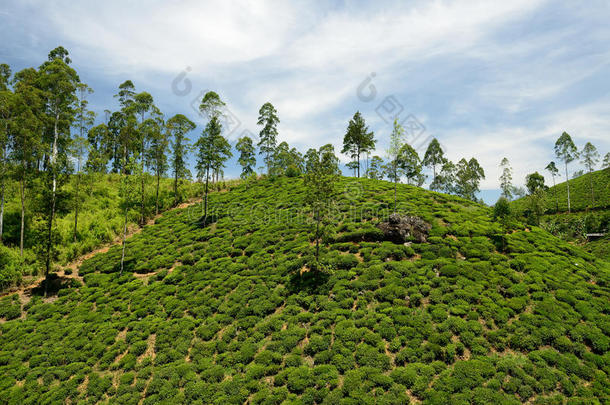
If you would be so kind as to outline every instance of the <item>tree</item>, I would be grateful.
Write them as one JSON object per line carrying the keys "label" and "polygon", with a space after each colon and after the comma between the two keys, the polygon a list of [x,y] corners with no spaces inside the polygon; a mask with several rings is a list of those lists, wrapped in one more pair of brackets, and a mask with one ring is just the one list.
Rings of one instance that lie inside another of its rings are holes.
{"label": "tree", "polygon": [[602,165],[602,169],[609,168],[610,168],[610,152],[608,152],[604,157]]}
{"label": "tree", "polygon": [[257,124],[263,126],[259,134],[260,138],[258,144],[259,150],[259,154],[264,155],[264,160],[267,167],[267,174],[271,174],[270,169],[273,163],[273,155],[276,145],[278,132],[277,125],[280,122],[275,107],[270,102],[266,102],[260,109]]}
{"label": "tree", "polygon": [[372,151],[375,147],[374,133],[367,127],[364,119],[358,110],[349,122],[346,133],[343,140],[343,148],[341,153],[346,154],[353,159],[353,165],[350,166],[355,169],[357,173],[357,177],[360,177],[360,157],[362,153],[366,153]]}
{"label": "tree", "polygon": [[39,155],[41,139],[38,135],[42,129],[41,112],[43,105],[42,91],[37,87],[38,73],[34,68],[27,68],[15,74],[14,79],[14,101],[13,106],[14,110],[13,119],[9,127],[10,131],[9,143],[10,157],[15,167],[14,173],[19,184],[19,194],[21,206],[20,219],[20,254],[23,258],[27,190],[33,176],[35,161]]}
{"label": "tree", "polygon": [[312,209],[312,216],[315,222],[315,229],[314,238],[316,242],[316,249],[315,253],[316,263],[315,270],[320,270],[319,259],[319,244],[324,232],[324,222],[327,218],[330,211],[330,206],[334,195],[339,171],[338,164],[338,160],[335,155],[333,145],[327,144],[317,151],[310,149],[307,154],[308,162],[304,181],[307,189],[305,203]]}
{"label": "tree", "polygon": [[542,216],[544,209],[544,193],[547,188],[544,183],[544,177],[537,172],[526,175],[526,186],[529,192],[528,201],[528,205],[529,207],[526,216],[533,217],[533,225],[539,225],[541,216]]}
{"label": "tree", "polygon": [[571,136],[567,132],[563,132],[561,136],[557,140],[554,147],[555,153],[558,158],[563,161],[565,165],[566,183],[567,190],[568,212],[571,212],[570,193],[570,189],[568,169],[568,164],[574,160],[578,157],[578,152],[577,148],[573,142]]}
{"label": "tree", "polygon": [[147,148],[150,141],[150,126],[145,129],[145,124],[146,114],[149,113],[160,115],[160,113],[154,105],[153,97],[148,92],[142,92],[135,95],[134,98],[133,108],[135,114],[140,116],[140,121],[138,126],[139,148],[138,152],[140,159],[141,170],[139,170],[140,180],[140,226],[144,225],[146,215],[145,208],[145,186],[146,176],[145,163],[147,154]]}
{"label": "tree", "polygon": [[419,186],[423,183],[422,178],[422,172],[421,174],[422,167],[420,159],[417,153],[409,144],[405,143],[400,149],[398,160],[399,173],[404,174],[407,179],[407,184],[412,184],[412,180],[418,180],[414,183]]}
{"label": "tree", "polygon": [[143,124],[143,130],[147,132],[147,138],[151,141],[147,153],[147,165],[152,168],[156,179],[155,194],[155,215],[158,215],[159,211],[159,198],[160,178],[165,174],[168,169],[167,152],[169,141],[167,132],[163,130],[165,124],[162,116],[159,114],[154,117],[147,119]]}
{"label": "tree", "polygon": [[174,176],[174,183],[173,187],[174,197],[174,207],[180,202],[182,198],[179,192],[179,184],[182,180],[190,177],[190,173],[186,165],[186,158],[189,148],[189,139],[185,136],[197,126],[185,116],[181,114],[177,114],[172,117],[166,122],[167,138],[171,140],[172,157],[171,164]]}
{"label": "tree", "polygon": [[383,180],[383,167],[384,163],[382,158],[376,155],[371,158],[370,166],[368,169],[366,174],[368,178],[378,180]]}
{"label": "tree", "polygon": [[445,162],[444,153],[437,139],[433,138],[429,144],[425,153],[424,158],[422,162],[423,166],[431,168],[433,172],[433,178],[430,187],[431,190],[434,190],[433,185],[435,186],[440,183],[436,181],[437,179],[436,166],[441,165]]}
{"label": "tree", "polygon": [[53,227],[58,195],[58,183],[62,174],[66,174],[67,156],[67,150],[70,139],[70,133],[69,129],[74,119],[76,98],[76,86],[79,81],[78,74],[66,64],[67,52],[63,53],[58,47],[49,54],[49,61],[44,63],[40,68],[39,84],[44,93],[46,101],[45,112],[45,121],[49,127],[48,133],[52,134],[51,138],[48,164],[46,172],[49,181],[50,193],[48,202],[47,223],[47,241],[45,267],[45,296],[48,290],[49,276],[52,257]]}
{"label": "tree", "polygon": [[442,164],[441,169],[439,173],[434,179],[429,188],[432,190],[442,191],[446,193],[451,194],[456,192],[456,188],[455,184],[456,180],[456,166],[449,160],[445,159]]}
{"label": "tree", "polygon": [[404,128],[399,124],[396,118],[394,122],[393,130],[390,136],[390,144],[387,152],[389,160],[389,169],[388,174],[390,178],[394,183],[394,208],[393,213],[396,213],[397,199],[397,185],[400,175],[399,159],[402,146],[404,142]]}
{"label": "tree", "polygon": [[553,181],[553,188],[556,201],[556,211],[559,211],[559,203],[556,185],[555,178],[556,177],[560,177],[559,171],[556,166],[554,161],[552,161],[544,168],[551,174]]}
{"label": "tree", "polygon": [[499,179],[503,197],[510,201],[513,197],[512,192],[513,188],[512,183],[512,169],[510,166],[508,159],[505,156],[500,163],[500,168],[502,168],[502,173]]}
{"label": "tree", "polygon": [[502,195],[498,200],[494,206],[493,211],[493,219],[498,221],[498,219],[505,229],[507,228],[508,221],[511,215],[511,211],[509,202],[507,198]]}
{"label": "tree", "polygon": [[111,149],[109,139],[109,129],[107,123],[103,123],[89,129],[87,136],[88,153],[85,167],[88,172],[97,173],[106,173],[108,161],[110,156],[108,152]]}
{"label": "tree", "polygon": [[74,200],[74,218],[73,241],[77,242],[77,235],[78,217],[81,200],[80,190],[81,178],[81,170],[84,157],[88,149],[88,142],[84,135],[93,124],[95,117],[95,112],[87,110],[88,102],[85,95],[94,93],[92,89],[84,83],[78,83],[76,86],[78,94],[78,103],[75,112],[75,120],[78,132],[73,141],[72,151],[76,161],[76,180]]}
{"label": "tree", "polygon": [[[594,145],[589,142],[587,142],[584,147],[581,154],[581,162],[585,167],[588,171],[588,173],[591,174],[595,167],[599,162],[599,154],[597,150]],[[591,197],[592,208],[595,204],[594,190],[593,181],[593,177],[589,174]]]}
{"label": "tree", "polygon": [[472,158],[468,161],[461,159],[456,166],[456,191],[459,196],[475,201],[476,201],[476,193],[479,192],[479,186],[481,179],[485,178],[484,170],[483,169],[475,158]]}
{"label": "tree", "polygon": [[120,268],[119,276],[121,276],[124,269],[125,256],[126,246],[127,228],[129,212],[135,205],[136,201],[135,197],[138,184],[136,179],[140,176],[138,172],[142,167],[138,164],[135,156],[128,157],[124,153],[120,171],[121,173],[121,177],[119,194],[120,200],[120,207],[123,213],[123,229]]}
{"label": "tree", "polygon": [[14,94],[8,87],[11,75],[10,67],[6,64],[0,64],[0,244],[4,243],[3,242],[4,214],[5,202],[5,191],[8,174],[8,163],[9,129],[14,112]]}
{"label": "tree", "polygon": [[197,151],[196,162],[196,167],[199,179],[205,178],[204,195],[204,211],[202,214],[202,223],[204,227],[207,224],[208,214],[208,200],[209,186],[210,170],[222,164],[230,155],[230,149],[227,149],[228,141],[221,135],[222,127],[217,115],[212,115],[212,117],[204,129],[201,136],[198,140],[195,145]]}
{"label": "tree", "polygon": [[238,163],[241,165],[242,169],[240,176],[242,179],[246,179],[247,177],[254,173],[254,168],[256,164],[255,150],[252,139],[248,136],[244,136],[239,138],[235,148],[241,153],[238,159]]}

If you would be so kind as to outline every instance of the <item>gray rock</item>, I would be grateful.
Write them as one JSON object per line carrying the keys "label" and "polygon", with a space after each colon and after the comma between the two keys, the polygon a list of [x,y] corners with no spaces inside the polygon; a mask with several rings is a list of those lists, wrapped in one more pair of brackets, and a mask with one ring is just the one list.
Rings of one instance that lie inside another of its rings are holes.
{"label": "gray rock", "polygon": [[391,214],[389,217],[387,222],[383,222],[377,225],[377,226],[384,234],[386,240],[390,240],[396,243],[403,243],[412,237],[418,243],[422,243],[427,241],[427,237],[431,229],[431,225],[419,217],[413,216],[403,216],[399,214]]}

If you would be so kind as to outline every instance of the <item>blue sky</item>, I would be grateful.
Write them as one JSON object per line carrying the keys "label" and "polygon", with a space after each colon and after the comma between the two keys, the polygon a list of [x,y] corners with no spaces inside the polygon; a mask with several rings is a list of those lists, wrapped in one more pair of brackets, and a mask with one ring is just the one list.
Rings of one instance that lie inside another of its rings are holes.
{"label": "blue sky", "polygon": [[[100,2],[36,1],[2,2],[0,6],[0,62],[9,63],[14,70],[39,65],[57,44],[68,48],[80,78],[96,91],[89,99],[101,122],[104,108],[116,109],[115,95],[118,84],[130,78],[139,90],[149,91],[167,117],[182,112],[200,125],[190,136],[196,139],[205,122],[192,107],[201,91],[216,90],[227,103],[234,120],[226,134],[233,141],[245,131],[257,134],[256,118],[260,105],[270,100],[280,114],[279,138],[302,150],[331,142],[339,151],[347,123],[356,110],[361,111],[379,141],[376,154],[383,156],[391,128],[388,117],[394,114],[413,128],[409,136],[415,146],[437,136],[452,161],[475,156],[485,169],[486,178],[481,185],[483,198],[492,203],[498,195],[499,161],[506,156],[514,168],[514,183],[521,185],[526,174],[543,168],[553,157],[553,143],[564,130],[571,134],[579,148],[590,140],[604,156],[610,149],[610,3],[605,1],[555,2],[534,0],[502,2],[479,1],[341,2],[288,2],[112,1]],[[225,173],[227,177],[238,176],[239,170],[233,159]],[[580,169],[578,162],[571,165],[570,172]]]}

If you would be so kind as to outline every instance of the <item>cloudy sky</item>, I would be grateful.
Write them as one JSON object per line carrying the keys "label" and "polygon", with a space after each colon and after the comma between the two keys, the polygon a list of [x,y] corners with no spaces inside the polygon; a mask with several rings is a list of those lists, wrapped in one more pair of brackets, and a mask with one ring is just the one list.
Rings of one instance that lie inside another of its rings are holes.
{"label": "cloudy sky", "polygon": [[[558,2],[532,0],[500,2],[482,1],[399,1],[395,2],[223,1],[213,2],[191,1],[0,1],[0,62],[9,63],[14,70],[40,65],[51,48],[61,45],[68,49],[81,79],[96,90],[90,101],[101,122],[104,109],[116,109],[116,86],[129,78],[138,90],[148,90],[167,117],[180,111],[201,125],[204,121],[193,108],[202,91],[216,90],[227,103],[232,117],[227,134],[232,140],[249,131],[257,135],[256,117],[260,105],[270,100],[280,113],[279,141],[287,141],[302,151],[330,142],[340,149],[347,122],[358,109],[378,138],[377,154],[384,155],[393,115],[405,123],[411,143],[418,147],[436,136],[452,161],[475,156],[486,170],[482,196],[492,202],[497,196],[500,159],[506,156],[513,165],[515,184],[522,184],[525,174],[542,169],[553,158],[553,143],[564,130],[571,134],[580,149],[589,140],[604,154],[610,150],[610,3],[606,1]],[[226,171],[228,178],[239,175],[234,159]],[[201,126],[190,137],[198,137]]]}

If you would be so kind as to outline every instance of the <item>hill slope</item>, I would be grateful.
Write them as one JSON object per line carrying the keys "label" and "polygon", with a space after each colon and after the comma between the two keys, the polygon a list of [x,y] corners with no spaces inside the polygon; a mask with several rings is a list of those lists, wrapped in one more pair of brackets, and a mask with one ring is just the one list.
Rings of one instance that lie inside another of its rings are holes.
{"label": "hill slope", "polygon": [[382,242],[375,224],[388,213],[393,193],[392,183],[342,178],[336,219],[322,257],[336,269],[327,277],[304,272],[313,252],[309,223],[301,205],[305,191],[299,178],[257,181],[211,197],[217,222],[205,228],[198,225],[199,207],[171,211],[128,241],[126,273],[118,276],[119,246],[85,261],[79,269],[82,280],[56,280],[73,283],[51,298],[15,294],[0,301],[0,397],[11,403],[210,403],[227,404],[258,403],[428,403],[560,403],[567,397],[594,402],[610,395],[610,317],[610,265],[538,228],[522,229],[506,235],[489,218],[489,209],[462,199],[403,185],[399,187],[400,211],[419,216],[433,225],[428,242],[407,245]]}

